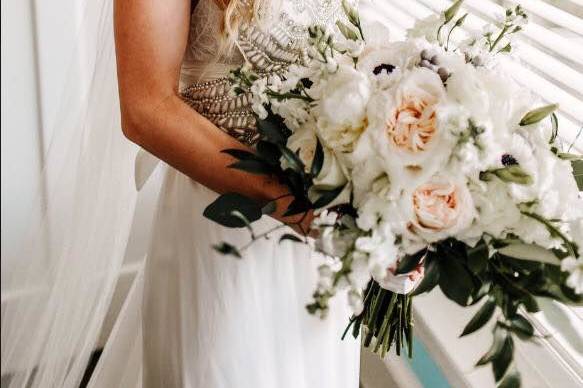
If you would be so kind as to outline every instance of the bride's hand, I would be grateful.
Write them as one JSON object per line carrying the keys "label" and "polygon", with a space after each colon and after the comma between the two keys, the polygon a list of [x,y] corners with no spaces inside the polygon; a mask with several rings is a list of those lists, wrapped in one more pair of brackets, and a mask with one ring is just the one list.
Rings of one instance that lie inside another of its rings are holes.
{"label": "bride's hand", "polygon": [[306,212],[291,216],[284,216],[290,203],[294,200],[292,195],[285,195],[276,200],[276,210],[272,215],[272,217],[286,224],[301,236],[306,236],[316,238],[317,236],[317,231],[312,228],[312,222],[314,218],[313,209]]}

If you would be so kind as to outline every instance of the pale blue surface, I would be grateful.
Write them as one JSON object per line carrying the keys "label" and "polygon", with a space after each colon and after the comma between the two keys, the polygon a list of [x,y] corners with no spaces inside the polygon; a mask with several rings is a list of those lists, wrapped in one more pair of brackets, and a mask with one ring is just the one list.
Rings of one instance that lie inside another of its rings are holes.
{"label": "pale blue surface", "polygon": [[423,343],[414,337],[413,344],[413,357],[411,360],[406,356],[404,357],[419,380],[424,388],[451,388],[442,371],[431,357]]}

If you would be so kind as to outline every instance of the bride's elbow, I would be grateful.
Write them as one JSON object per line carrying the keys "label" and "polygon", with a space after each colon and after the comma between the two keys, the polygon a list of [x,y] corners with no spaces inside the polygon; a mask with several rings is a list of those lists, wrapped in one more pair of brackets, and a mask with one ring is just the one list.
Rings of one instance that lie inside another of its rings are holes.
{"label": "bride's elbow", "polygon": [[143,136],[145,129],[144,127],[148,120],[146,117],[147,113],[142,109],[132,106],[128,106],[122,103],[121,106],[121,128],[124,135],[127,139],[139,145],[143,145]]}

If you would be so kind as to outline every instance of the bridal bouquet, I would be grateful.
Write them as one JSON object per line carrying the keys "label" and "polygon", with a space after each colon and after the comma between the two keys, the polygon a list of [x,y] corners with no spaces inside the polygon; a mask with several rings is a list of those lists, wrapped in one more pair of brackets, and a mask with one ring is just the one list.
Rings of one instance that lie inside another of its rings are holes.
{"label": "bridal bouquet", "polygon": [[[262,139],[253,153],[237,150],[225,150],[238,160],[232,167],[256,174],[271,174],[287,185],[294,199],[285,213],[290,216],[314,211],[316,216],[312,226],[317,236],[314,240],[286,233],[281,239],[310,244],[328,258],[319,268],[319,282],[307,311],[325,317],[330,299],[344,289],[354,313],[344,334],[363,335],[363,344],[384,356],[393,344],[399,355],[402,348],[412,349],[412,303],[414,296],[439,286],[444,295],[461,306],[483,304],[461,335],[473,333],[495,317],[493,344],[477,365],[491,364],[497,381],[507,387],[520,385],[519,376],[512,364],[515,336],[525,340],[536,336],[525,312],[538,312],[537,297],[547,297],[569,304],[581,304],[583,289],[583,240],[582,157],[568,152],[559,142],[556,105],[545,105],[503,71],[496,58],[512,54],[512,37],[528,19],[521,6],[509,8],[497,24],[461,40],[456,38],[468,14],[459,15],[461,0],[444,12],[417,23],[404,42],[389,42],[387,32],[377,25],[362,25],[357,11],[344,2],[345,17],[331,30],[318,26],[310,27],[307,61],[291,66],[282,74],[266,78],[245,67],[233,72],[234,92],[252,94]],[[262,204],[238,194],[224,194],[208,207],[204,215],[224,225],[249,228],[255,240],[251,223],[274,210],[274,203]],[[240,249],[225,242],[214,247],[221,253],[241,256]]]}

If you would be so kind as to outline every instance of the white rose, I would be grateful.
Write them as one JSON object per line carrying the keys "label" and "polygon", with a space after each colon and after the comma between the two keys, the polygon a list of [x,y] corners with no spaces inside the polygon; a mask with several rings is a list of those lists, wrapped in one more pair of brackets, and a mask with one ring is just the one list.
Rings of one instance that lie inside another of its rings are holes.
{"label": "white rose", "polygon": [[399,83],[388,92],[375,95],[369,107],[368,115],[370,123],[354,151],[354,164],[366,163],[375,153],[389,176],[391,195],[398,196],[403,190],[410,189],[444,168],[448,161],[457,139],[451,128],[459,126],[459,114],[447,101],[445,90],[439,76],[430,70],[417,68],[407,73]]}
{"label": "white rose", "polygon": [[318,133],[325,144],[336,152],[347,152],[352,151],[354,144],[360,136],[366,123],[366,108],[371,91],[369,80],[364,74],[347,65],[340,65],[337,72],[331,75],[323,84],[320,91],[321,97],[318,108],[319,112],[318,119]]}

